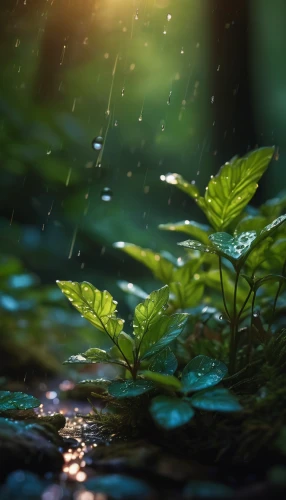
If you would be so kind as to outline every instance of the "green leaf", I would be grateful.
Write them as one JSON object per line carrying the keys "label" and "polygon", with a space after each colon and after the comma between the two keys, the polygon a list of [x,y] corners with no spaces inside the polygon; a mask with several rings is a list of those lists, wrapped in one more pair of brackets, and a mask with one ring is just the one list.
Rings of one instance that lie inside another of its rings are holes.
{"label": "green leaf", "polygon": [[185,402],[178,398],[173,398],[165,396],[156,396],[152,401],[150,407],[150,412],[153,418],[157,424],[165,429],[173,429],[184,425],[190,421],[194,415],[194,411],[189,404]]}
{"label": "green leaf", "polygon": [[234,493],[233,489],[223,484],[211,482],[212,481],[190,481],[186,486],[183,493],[183,497],[187,499],[207,499],[211,500],[215,498],[221,499],[226,498],[229,500],[234,497]]}
{"label": "green leaf", "polygon": [[147,330],[156,322],[160,319],[160,317],[167,307],[169,296],[169,288],[170,287],[166,286],[158,290],[153,291],[150,295],[144,302],[137,305],[135,309],[133,325],[135,335],[137,340],[143,338]]}
{"label": "green leaf", "polygon": [[206,253],[217,254],[219,254],[218,253],[217,249],[210,245],[205,245],[197,241],[191,240],[187,240],[182,242],[176,243],[180,246],[184,246],[182,247],[188,248],[202,252]]}
{"label": "green leaf", "polygon": [[93,361],[89,359],[89,360],[85,357],[83,353],[75,355],[73,355],[68,358],[63,364],[89,364],[98,363],[98,361]]}
{"label": "green leaf", "polygon": [[215,359],[213,359],[203,355],[199,355],[190,361],[183,370],[182,375],[183,392],[186,393],[198,391],[213,386],[217,385],[225,376],[227,372],[227,368],[225,364]]}
{"label": "green leaf", "polygon": [[111,381],[107,379],[99,378],[101,379],[85,379],[77,383],[81,386],[86,386],[90,387],[91,392],[92,391],[100,389],[105,390],[107,390],[108,387],[111,383]]}
{"label": "green leaf", "polygon": [[174,374],[177,368],[178,364],[177,360],[174,354],[170,349],[171,348],[167,348],[163,350],[158,354],[158,355],[153,358],[148,368],[149,370],[154,372],[168,374],[170,375]]}
{"label": "green leaf", "polygon": [[30,395],[20,392],[0,391],[0,412],[3,412],[13,410],[25,410],[35,408],[40,406],[41,402],[36,398]]}
{"label": "green leaf", "polygon": [[196,238],[203,243],[208,244],[209,240],[208,239],[208,235],[211,234],[211,228],[210,226],[192,221],[187,220],[175,223],[161,224],[159,225],[159,229],[172,231],[183,232],[189,235]]}
{"label": "green leaf", "polygon": [[262,214],[268,217],[278,217],[281,213],[286,207],[286,191],[282,191],[274,198],[269,200],[259,208]]}
{"label": "green leaf", "polygon": [[152,494],[152,490],[144,481],[122,474],[111,474],[103,476],[99,476],[88,479],[85,483],[86,490],[96,493],[102,493],[116,500],[120,500],[150,497]]}
{"label": "green leaf", "polygon": [[275,282],[286,283],[286,276],[278,275],[274,274],[270,274],[268,275],[256,280],[254,280],[253,287],[255,291],[266,283],[270,281]]}
{"label": "green leaf", "polygon": [[167,259],[158,253],[153,252],[152,250],[140,247],[130,243],[122,242],[116,242],[113,246],[122,250],[137,260],[142,263],[152,271],[155,277],[156,277],[163,282],[168,284],[171,279],[173,271],[173,264]]}
{"label": "green leaf", "polygon": [[121,399],[126,398],[135,397],[145,393],[153,389],[154,387],[153,383],[150,381],[140,379],[135,381],[131,380],[121,381],[115,381],[111,383],[108,389],[109,394],[115,398]]}
{"label": "green leaf", "polygon": [[147,359],[156,354],[166,347],[179,336],[182,332],[185,326],[189,316],[185,313],[180,313],[170,316],[166,316],[162,317],[160,321],[154,325],[154,327],[150,328],[143,339],[140,351],[141,359]]}
{"label": "green leaf", "polygon": [[175,295],[174,296],[173,303],[177,309],[183,309],[191,307],[197,306],[201,300],[204,292],[204,283],[201,278],[201,274],[193,271],[197,268],[196,261],[194,267],[192,263],[187,263],[183,266],[179,268],[174,272],[173,279],[172,283],[169,284],[171,294]]}
{"label": "green leaf", "polygon": [[227,228],[230,224],[243,210],[253,196],[258,186],[257,182],[261,178],[273,156],[274,151],[274,147],[262,148],[249,153],[242,158],[235,158],[221,167],[217,175],[211,178],[206,191],[205,197],[198,198],[198,204],[203,210],[209,221],[216,231],[221,231]]}
{"label": "green leaf", "polygon": [[210,411],[229,412],[240,411],[242,408],[237,399],[234,395],[230,393],[227,389],[223,388],[214,388],[209,390],[201,391],[192,396],[190,400],[192,406],[196,408],[201,410]]}
{"label": "green leaf", "polygon": [[227,258],[233,261],[239,260],[242,257],[247,253],[256,237],[257,236],[256,231],[250,231],[248,232],[242,233],[236,236],[232,236],[227,233],[220,232],[212,234],[209,238],[212,243],[216,249],[218,254]]}
{"label": "green leaf", "polygon": [[89,321],[98,329],[106,333],[112,338],[118,335],[123,329],[124,320],[117,318],[115,312],[117,303],[107,291],[100,291],[88,282],[81,283],[66,281],[57,281],[58,286],[71,302],[74,307]]}
{"label": "green leaf", "polygon": [[125,292],[140,298],[142,299],[146,299],[148,296],[148,294],[142,289],[136,285],[127,281],[119,280],[121,281],[117,281],[119,288]]}
{"label": "green leaf", "polygon": [[177,188],[186,193],[191,197],[196,199],[199,195],[199,191],[195,184],[195,180],[191,184],[186,181],[182,176],[176,173],[168,173],[168,174],[160,176],[160,179],[165,182],[172,185],[176,185]]}
{"label": "green leaf", "polygon": [[166,374],[158,373],[146,370],[146,371],[141,372],[142,375],[145,379],[153,381],[155,384],[161,386],[170,390],[179,391],[181,387],[181,383],[175,376]]}
{"label": "green leaf", "polygon": [[235,235],[236,235],[243,232],[253,231],[253,230],[257,231],[263,229],[265,225],[266,225],[268,221],[266,217],[260,215],[256,216],[248,215],[239,221],[235,229],[234,234]]}
{"label": "green leaf", "polygon": [[93,363],[106,363],[110,362],[110,357],[107,351],[96,348],[89,348],[83,355],[85,358]]}

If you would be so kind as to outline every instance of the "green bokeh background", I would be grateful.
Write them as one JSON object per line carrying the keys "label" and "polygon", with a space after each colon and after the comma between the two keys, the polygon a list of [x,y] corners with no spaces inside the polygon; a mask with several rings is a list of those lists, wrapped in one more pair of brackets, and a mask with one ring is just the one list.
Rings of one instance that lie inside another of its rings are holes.
{"label": "green bokeh background", "polygon": [[[1,229],[1,255],[20,259],[22,267],[38,276],[36,290],[40,298],[44,285],[56,290],[55,279],[89,280],[99,288],[107,288],[120,302],[119,309],[128,315],[128,303],[115,283],[119,279],[131,280],[150,291],[157,284],[143,267],[111,247],[116,240],[128,241],[158,250],[168,250],[178,255],[182,251],[175,246],[179,236],[158,231],[157,224],[186,219],[204,220],[196,207],[186,196],[160,181],[160,174],[176,171],[203,189],[208,177],[217,171],[221,163],[237,153],[243,154],[256,146],[278,144],[280,153],[279,161],[272,164],[256,198],[256,202],[276,194],[285,184],[285,78],[283,13],[286,8],[282,0],[270,4],[266,0],[210,2],[206,0],[75,0],[68,1],[22,0],[12,6],[10,0],[3,0],[0,7],[1,77],[0,89]],[[69,323],[59,328],[51,319],[47,331],[37,325],[34,337],[29,337],[29,325],[21,330],[22,343],[33,344],[35,337],[51,352],[51,332],[58,331],[52,350],[60,360],[70,348]],[[88,327],[83,339],[73,328],[73,338],[79,349],[93,338],[92,327]],[[105,137],[101,156],[90,147],[97,134]],[[7,326],[5,318],[0,336],[16,335],[17,323]],[[102,188],[108,186],[114,194],[110,202],[101,201]],[[18,292],[13,289],[6,291],[7,283],[4,279],[2,292],[13,296]],[[2,307],[4,318],[16,314]],[[44,299],[37,298],[37,308],[41,309]],[[70,311],[69,304],[59,303],[64,310]],[[60,353],[56,354],[55,342],[61,345]],[[55,295],[53,304],[61,300]],[[2,270],[8,265],[3,259]]]}

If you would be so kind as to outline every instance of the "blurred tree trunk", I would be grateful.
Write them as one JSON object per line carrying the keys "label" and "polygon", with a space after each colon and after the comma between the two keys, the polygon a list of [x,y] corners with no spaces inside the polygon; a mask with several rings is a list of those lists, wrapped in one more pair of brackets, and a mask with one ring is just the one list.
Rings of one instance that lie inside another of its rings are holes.
{"label": "blurred tree trunk", "polygon": [[212,147],[214,152],[221,164],[236,154],[243,154],[250,148],[254,148],[257,141],[255,131],[252,100],[251,95],[250,51],[249,44],[249,0],[219,0],[217,3],[209,2],[212,10],[212,24],[211,45],[210,49],[212,53],[211,60],[211,84],[212,92],[211,103],[213,111],[213,130]]}

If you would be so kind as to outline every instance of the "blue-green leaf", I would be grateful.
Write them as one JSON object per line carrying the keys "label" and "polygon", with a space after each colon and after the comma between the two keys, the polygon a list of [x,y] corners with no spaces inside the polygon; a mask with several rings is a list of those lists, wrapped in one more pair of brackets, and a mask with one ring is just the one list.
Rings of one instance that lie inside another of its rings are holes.
{"label": "blue-green leaf", "polygon": [[111,383],[108,389],[109,394],[115,398],[126,398],[135,397],[145,393],[153,389],[155,387],[151,381],[143,380],[139,379],[134,381],[132,380],[120,381],[115,381]]}
{"label": "blue-green leaf", "polygon": [[85,487],[90,491],[96,493],[102,493],[113,499],[117,500],[121,500],[139,498],[144,498],[147,496],[149,497],[152,493],[151,488],[143,481],[129,476],[116,474],[111,474],[104,476],[99,476],[89,479],[85,483]]}
{"label": "blue-green leaf", "polygon": [[153,358],[148,368],[149,370],[154,372],[168,374],[170,375],[174,374],[177,368],[178,364],[177,360],[174,354],[170,349],[171,348],[167,348],[163,350],[158,354],[158,355]]}
{"label": "blue-green leaf", "polygon": [[20,392],[0,391],[0,412],[12,410],[25,410],[35,408],[41,405],[39,400],[33,396]]}
{"label": "blue-green leaf", "polygon": [[207,499],[211,500],[214,498],[222,499],[225,498],[229,499],[233,498],[234,492],[231,488],[223,484],[206,481],[191,481],[185,486],[183,494],[184,498],[189,499]]}
{"label": "blue-green leaf", "polygon": [[115,313],[117,303],[110,294],[109,292],[96,289],[93,285],[87,282],[80,283],[68,281],[57,281],[58,286],[67,297],[75,308],[89,321],[98,329],[108,334],[112,338],[118,335],[123,329],[124,320],[117,318]]}
{"label": "blue-green leaf", "polygon": [[227,372],[227,368],[225,364],[215,359],[202,355],[198,355],[187,364],[182,373],[182,378],[183,392],[186,393],[198,391],[218,384],[225,376]]}
{"label": "blue-green leaf", "polygon": [[174,398],[165,396],[156,396],[152,401],[150,407],[150,412],[153,418],[157,424],[165,429],[173,429],[184,425],[190,421],[194,415],[194,411],[189,404],[185,402],[178,398]]}
{"label": "blue-green leaf", "polygon": [[198,409],[208,411],[231,412],[240,411],[242,408],[236,397],[225,388],[215,388],[211,389],[208,389],[204,391],[201,391],[193,395],[190,400],[192,406]]}

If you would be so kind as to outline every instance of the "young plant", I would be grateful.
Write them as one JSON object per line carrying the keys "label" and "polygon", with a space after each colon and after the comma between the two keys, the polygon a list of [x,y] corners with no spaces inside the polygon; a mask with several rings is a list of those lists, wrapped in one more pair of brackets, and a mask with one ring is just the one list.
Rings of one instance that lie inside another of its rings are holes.
{"label": "young plant", "polygon": [[[185,424],[194,416],[194,408],[215,411],[237,411],[241,408],[235,397],[226,389],[222,388],[214,390],[213,387],[223,380],[228,368],[222,363],[206,356],[197,356],[187,364],[182,374],[181,380],[174,376],[178,366],[177,360],[170,347],[172,343],[182,332],[188,319],[188,314],[182,313],[164,315],[169,297],[168,285],[154,292],[135,308],[132,333],[123,332],[124,321],[116,316],[116,303],[108,292],[102,292],[86,282],[76,283],[61,281],[57,284],[79,312],[97,328],[105,333],[113,343],[113,347],[106,351],[94,347],[83,353],[70,357],[65,363],[107,363],[119,365],[126,370],[126,380],[116,380],[106,385],[111,401],[133,398],[148,393],[157,396],[151,400],[150,412],[155,421],[162,427],[169,429]],[[96,386],[98,381],[87,381]],[[189,393],[196,393],[191,398]],[[157,392],[163,392],[159,397]]]}
{"label": "young plant", "polygon": [[[194,183],[189,183],[178,174],[169,174],[161,176],[161,180],[177,187],[193,198],[205,214],[211,226],[199,224],[188,220],[183,222],[161,225],[161,229],[184,232],[198,240],[188,240],[178,244],[192,251],[185,260],[177,259],[183,264],[179,272],[163,255],[151,253],[152,251],[121,242],[114,244],[152,269],[156,277],[169,283],[173,294],[173,307],[189,308],[188,300],[184,299],[189,290],[196,306],[201,298],[198,289],[203,293],[208,288],[215,290],[220,286],[225,313],[230,333],[229,360],[229,369],[231,374],[247,365],[251,360],[254,336],[264,341],[268,341],[278,301],[286,280],[286,262],[285,257],[286,239],[280,228],[286,219],[286,215],[279,215],[286,205],[286,197],[283,193],[277,198],[266,203],[258,210],[251,209],[252,215],[244,212],[258,186],[257,182],[261,178],[273,156],[274,148],[261,148],[241,158],[236,157],[222,167],[216,176],[212,176],[206,189],[205,196],[201,196],[198,189]],[[261,309],[265,306],[263,311],[268,318],[268,324],[266,328],[255,309],[257,296],[259,296]],[[248,341],[243,340],[239,330],[242,322],[248,333]],[[278,283],[277,291],[273,290],[273,283]],[[212,257],[218,256],[218,266]],[[249,315],[249,324],[244,323]],[[197,252],[202,256],[198,257]]]}

